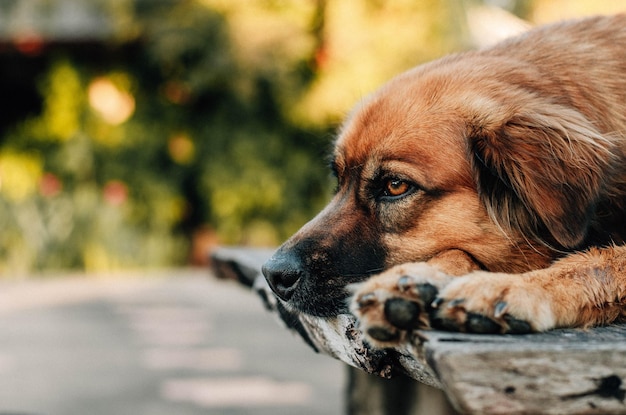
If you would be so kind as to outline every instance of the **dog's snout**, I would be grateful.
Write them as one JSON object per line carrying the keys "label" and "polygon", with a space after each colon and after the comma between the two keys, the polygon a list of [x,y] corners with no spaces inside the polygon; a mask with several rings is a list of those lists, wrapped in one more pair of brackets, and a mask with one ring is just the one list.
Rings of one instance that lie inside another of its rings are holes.
{"label": "dog's snout", "polygon": [[282,300],[287,301],[291,298],[297,286],[302,274],[302,270],[298,260],[291,256],[277,254],[266,262],[262,267],[262,271],[269,285],[276,295]]}

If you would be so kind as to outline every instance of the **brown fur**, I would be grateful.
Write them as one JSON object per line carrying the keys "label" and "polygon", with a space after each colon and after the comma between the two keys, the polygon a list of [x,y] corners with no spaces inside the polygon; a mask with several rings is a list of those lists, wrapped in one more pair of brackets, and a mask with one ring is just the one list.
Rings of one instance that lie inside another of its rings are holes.
{"label": "brown fur", "polygon": [[[414,69],[395,78],[358,106],[343,126],[332,157],[339,183],[337,194],[326,209],[281,248],[278,257],[298,250],[298,271],[308,275],[307,263],[315,263],[306,255],[356,255],[353,262],[358,278],[344,279],[344,273],[325,271],[323,280],[306,290],[311,296],[328,281],[340,285],[362,280],[377,270],[360,268],[358,259],[379,254],[385,273],[369,278],[357,292],[352,307],[365,328],[380,327],[395,333],[398,329],[388,322],[383,309],[386,299],[396,297],[420,303],[419,285],[427,282],[439,288],[438,316],[461,330],[467,329],[466,320],[470,312],[488,317],[507,332],[511,318],[528,322],[532,330],[603,324],[615,321],[623,312],[626,301],[626,109],[626,14],[612,17],[600,17],[543,27],[489,49],[450,56]],[[392,198],[385,189],[391,179],[411,183],[411,192]],[[364,238],[365,256],[353,254],[345,234]],[[414,281],[409,289],[398,286],[398,280],[407,273]],[[295,309],[316,310],[315,304],[302,308],[300,304],[315,300],[291,300]],[[300,248],[304,240],[309,241],[310,253]],[[292,289],[299,290],[304,284],[301,277]],[[269,265],[266,275],[276,276]],[[268,276],[271,285],[276,287],[276,279]],[[324,264],[334,270],[330,259]],[[372,339],[384,346],[388,342]]]}

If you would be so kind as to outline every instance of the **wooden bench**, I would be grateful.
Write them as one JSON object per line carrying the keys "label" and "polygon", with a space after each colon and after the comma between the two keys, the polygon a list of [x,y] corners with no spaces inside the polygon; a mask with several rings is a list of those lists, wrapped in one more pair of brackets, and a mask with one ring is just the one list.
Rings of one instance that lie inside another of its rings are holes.
{"label": "wooden bench", "polygon": [[470,414],[626,414],[626,325],[616,325],[586,330],[557,330],[546,333],[526,335],[473,335],[435,331],[421,331],[416,333],[414,341],[402,351],[387,350],[379,351],[368,348],[349,316],[330,322],[291,315],[276,304],[260,272],[261,265],[271,254],[270,250],[231,248],[218,248],[212,255],[215,271],[220,277],[232,278],[254,289],[264,298],[269,309],[283,315],[283,320],[292,321],[288,327],[298,332],[316,351],[329,354],[360,370],[398,381],[379,381],[375,378],[351,372],[348,393],[348,408],[356,408],[349,414],[410,414],[414,406],[410,382],[404,381],[403,374],[422,383],[441,389],[459,412]]}

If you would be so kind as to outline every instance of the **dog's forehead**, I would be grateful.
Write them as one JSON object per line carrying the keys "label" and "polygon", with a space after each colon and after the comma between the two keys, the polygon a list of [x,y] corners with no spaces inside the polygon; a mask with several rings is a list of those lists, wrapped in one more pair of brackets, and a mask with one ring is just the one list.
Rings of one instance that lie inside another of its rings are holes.
{"label": "dog's forehead", "polygon": [[406,90],[400,92],[392,85],[368,100],[360,104],[344,124],[335,144],[334,159],[338,170],[352,169],[387,160],[401,160],[418,167],[434,181],[446,181],[450,179],[446,173],[453,171],[466,176],[469,169],[466,154],[466,145],[460,119],[452,112],[447,111],[439,105],[435,106],[430,102],[408,95]]}

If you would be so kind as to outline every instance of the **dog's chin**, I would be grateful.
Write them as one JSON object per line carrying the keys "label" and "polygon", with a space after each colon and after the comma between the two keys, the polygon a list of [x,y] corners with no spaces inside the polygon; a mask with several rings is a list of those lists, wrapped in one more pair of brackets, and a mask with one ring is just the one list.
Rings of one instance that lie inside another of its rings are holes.
{"label": "dog's chin", "polygon": [[332,318],[342,314],[351,314],[348,305],[348,295],[330,297],[306,298],[306,296],[299,296],[297,294],[287,302],[279,300],[285,308],[292,312],[306,314],[310,316],[322,318]]}

